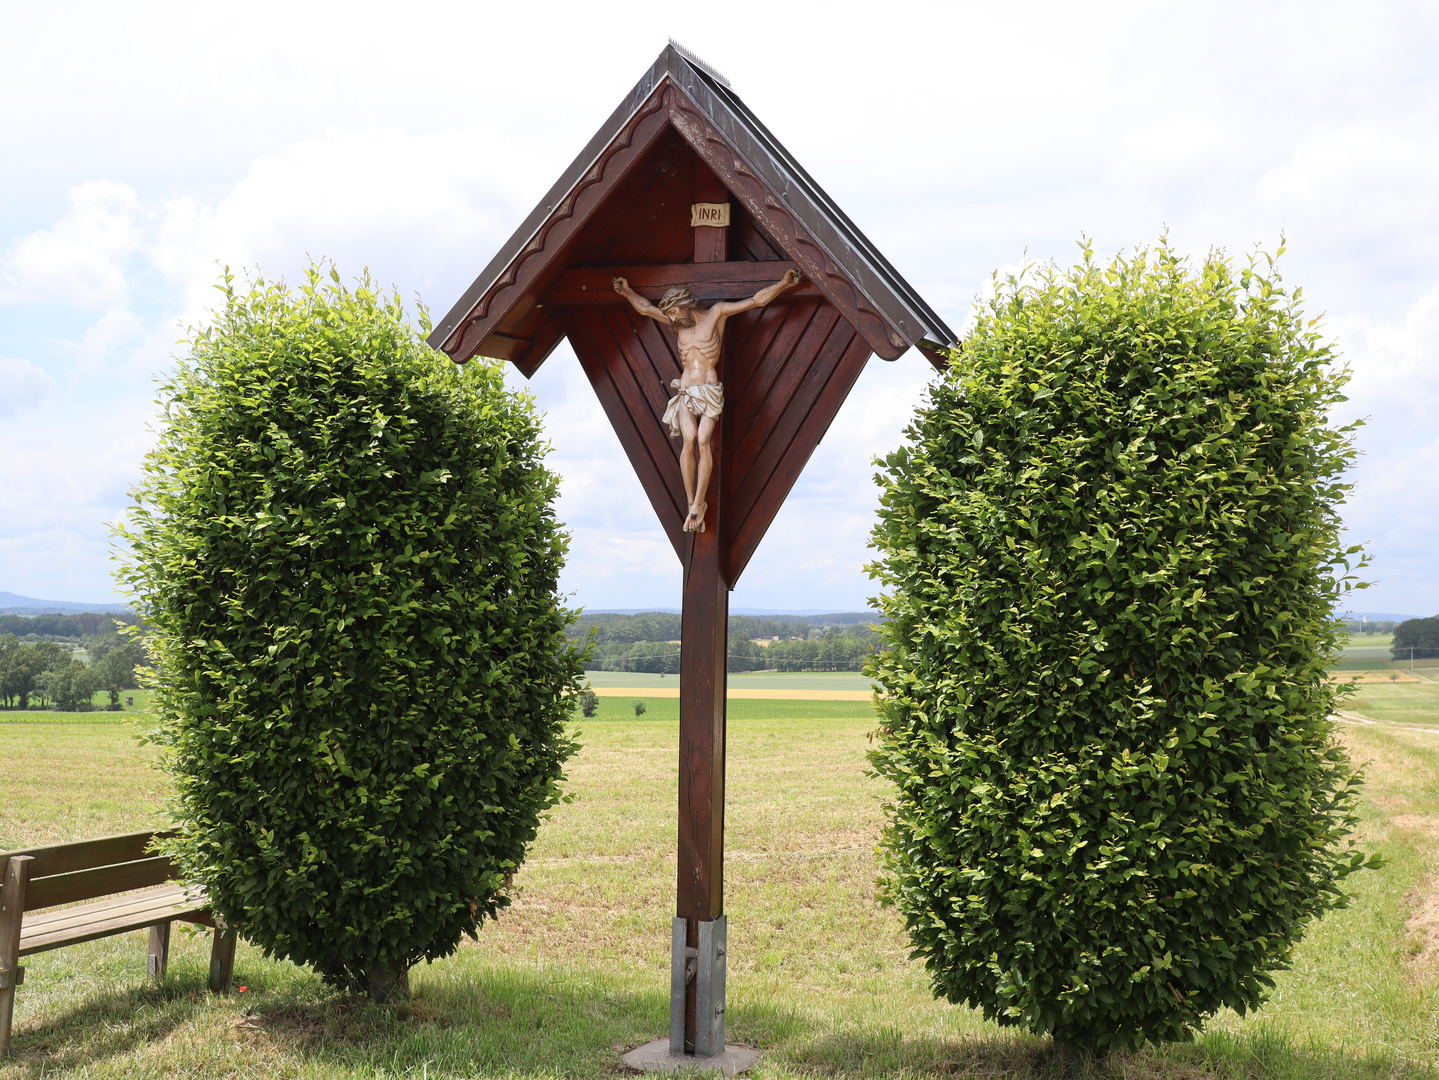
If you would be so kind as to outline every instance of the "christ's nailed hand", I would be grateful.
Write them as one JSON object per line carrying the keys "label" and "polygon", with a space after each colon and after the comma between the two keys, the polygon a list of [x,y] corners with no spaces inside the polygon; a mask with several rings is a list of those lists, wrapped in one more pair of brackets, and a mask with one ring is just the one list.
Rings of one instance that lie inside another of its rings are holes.
{"label": "christ's nailed hand", "polygon": [[803,277],[802,273],[798,269],[792,268],[786,272],[785,281],[789,287],[799,284]]}
{"label": "christ's nailed hand", "polygon": [[622,295],[629,289],[629,284],[626,278],[621,276],[612,277],[612,285],[615,291]]}

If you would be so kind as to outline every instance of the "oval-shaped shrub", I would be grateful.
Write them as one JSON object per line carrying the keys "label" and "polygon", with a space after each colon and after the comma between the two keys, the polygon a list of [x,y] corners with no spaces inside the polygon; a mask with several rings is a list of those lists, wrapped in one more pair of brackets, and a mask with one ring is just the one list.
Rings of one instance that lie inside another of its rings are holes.
{"label": "oval-shaped shrub", "polygon": [[462,369],[428,348],[406,322],[399,298],[380,296],[366,278],[352,291],[312,267],[298,293],[261,280],[242,294],[225,278],[225,307],[197,333],[161,391],[163,422],[122,537],[130,546],[124,576],[152,633],[158,738],[174,781],[179,836],[172,849],[187,879],[203,885],[221,916],[266,953],[314,966],[329,982],[383,998],[405,989],[410,965],[446,955],[509,901],[505,892],[546,810],[559,799],[563,764],[575,748],[565,733],[566,695],[578,691],[582,657],[564,636],[570,618],[556,591],[566,542],[552,511],[557,478],[545,469],[539,424],[529,398],[506,391],[498,363],[475,361]]}
{"label": "oval-shaped shrub", "polygon": [[1221,1006],[1243,1011],[1260,1003],[1310,920],[1345,901],[1339,883],[1363,858],[1340,848],[1352,822],[1357,778],[1333,737],[1335,604],[1349,583],[1337,509],[1353,449],[1349,430],[1325,425],[1346,377],[1264,259],[1239,272],[1217,255],[1192,268],[1163,244],[1101,266],[1087,247],[1082,265],[1004,280],[907,433],[909,444],[883,461],[881,516],[874,534],[886,650],[872,667],[884,709],[874,767],[895,785],[884,842],[884,896],[898,907],[939,996],[980,1007],[987,1017],[1093,1049],[1189,1038]]}

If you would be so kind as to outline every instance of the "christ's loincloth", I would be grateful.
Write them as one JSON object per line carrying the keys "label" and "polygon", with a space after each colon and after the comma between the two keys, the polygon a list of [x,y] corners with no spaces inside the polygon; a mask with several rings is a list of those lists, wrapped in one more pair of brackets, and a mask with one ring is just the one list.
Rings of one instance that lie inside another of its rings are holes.
{"label": "christ's loincloth", "polygon": [[723,388],[721,383],[703,383],[679,389],[677,394],[669,400],[662,420],[669,425],[671,437],[680,437],[682,433],[679,421],[679,409],[686,408],[696,417],[708,417],[718,421],[723,409]]}

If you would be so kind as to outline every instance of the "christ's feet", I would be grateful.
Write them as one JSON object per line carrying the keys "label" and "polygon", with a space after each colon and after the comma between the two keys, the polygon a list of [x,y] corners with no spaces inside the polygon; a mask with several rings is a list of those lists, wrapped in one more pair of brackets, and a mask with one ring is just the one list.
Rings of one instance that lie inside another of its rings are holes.
{"label": "christ's feet", "polygon": [[704,516],[708,505],[703,501],[698,501],[691,505],[689,514],[684,524],[684,531],[691,532],[705,532]]}

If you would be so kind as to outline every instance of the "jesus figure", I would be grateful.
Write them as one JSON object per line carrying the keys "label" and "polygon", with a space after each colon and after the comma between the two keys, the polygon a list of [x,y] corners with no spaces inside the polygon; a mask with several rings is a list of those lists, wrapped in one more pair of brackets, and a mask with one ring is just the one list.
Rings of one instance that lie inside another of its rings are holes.
{"label": "jesus figure", "polygon": [[613,278],[613,288],[639,312],[676,329],[683,374],[669,386],[678,392],[669,401],[662,420],[670,426],[671,436],[684,438],[680,461],[689,506],[683,529],[688,532],[704,531],[707,489],[713,466],[711,438],[723,408],[723,389],[718,373],[725,323],[729,316],[768,305],[783,291],[799,283],[801,276],[797,269],[790,269],[781,280],[758,291],[753,297],[738,301],[722,301],[706,309],[700,307],[687,288],[671,288],[656,306],[634,292],[624,277]]}

